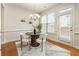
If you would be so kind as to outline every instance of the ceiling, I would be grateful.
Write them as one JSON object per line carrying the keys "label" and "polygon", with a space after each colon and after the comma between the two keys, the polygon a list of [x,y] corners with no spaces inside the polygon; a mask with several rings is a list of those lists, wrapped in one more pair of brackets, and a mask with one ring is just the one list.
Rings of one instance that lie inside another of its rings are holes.
{"label": "ceiling", "polygon": [[19,7],[22,8],[27,9],[34,12],[40,13],[46,10],[51,8],[58,3],[8,3],[8,5],[13,6]]}

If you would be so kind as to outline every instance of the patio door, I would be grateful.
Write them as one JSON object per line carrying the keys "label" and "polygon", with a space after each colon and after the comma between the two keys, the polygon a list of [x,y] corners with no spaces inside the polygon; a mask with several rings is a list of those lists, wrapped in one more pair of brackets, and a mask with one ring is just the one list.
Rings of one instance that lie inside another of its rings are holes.
{"label": "patio door", "polygon": [[59,16],[59,26],[58,24],[59,28],[59,40],[62,41],[69,43],[73,42],[72,41],[72,36],[73,38],[72,33],[73,33],[72,26],[72,14],[70,9],[68,12],[61,13]]}

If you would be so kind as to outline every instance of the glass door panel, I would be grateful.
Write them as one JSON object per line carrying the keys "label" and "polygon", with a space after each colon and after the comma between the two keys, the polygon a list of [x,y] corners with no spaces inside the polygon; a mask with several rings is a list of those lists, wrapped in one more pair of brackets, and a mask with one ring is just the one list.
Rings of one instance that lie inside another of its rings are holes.
{"label": "glass door panel", "polygon": [[70,41],[71,37],[71,33],[72,29],[71,22],[71,14],[67,14],[59,16],[59,39],[66,42],[70,42],[71,40]]}

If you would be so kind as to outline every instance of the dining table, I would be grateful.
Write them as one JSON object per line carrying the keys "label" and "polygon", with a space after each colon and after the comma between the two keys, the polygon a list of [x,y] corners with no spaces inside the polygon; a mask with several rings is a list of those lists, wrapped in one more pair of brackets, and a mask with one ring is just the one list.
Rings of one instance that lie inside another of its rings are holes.
{"label": "dining table", "polygon": [[26,33],[26,35],[30,35],[31,39],[31,46],[33,47],[37,47],[41,44],[37,42],[38,37],[39,39],[40,33],[37,33],[35,34],[31,32],[27,32],[29,33]]}

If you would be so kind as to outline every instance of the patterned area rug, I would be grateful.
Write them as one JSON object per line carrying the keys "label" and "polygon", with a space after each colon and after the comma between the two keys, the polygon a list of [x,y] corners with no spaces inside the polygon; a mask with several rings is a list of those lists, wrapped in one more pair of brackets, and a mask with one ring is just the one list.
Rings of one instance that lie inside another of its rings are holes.
{"label": "patterned area rug", "polygon": [[70,56],[70,54],[64,51],[60,51],[52,50],[48,50],[46,54],[46,56]]}
{"label": "patterned area rug", "polygon": [[30,51],[28,47],[28,46],[23,47],[22,51],[19,47],[17,47],[19,55],[22,56],[70,56],[70,52],[66,50],[55,45],[51,45],[53,44],[47,42],[47,47],[48,48],[44,47],[42,52],[41,50],[41,45],[38,47],[31,47]]}

